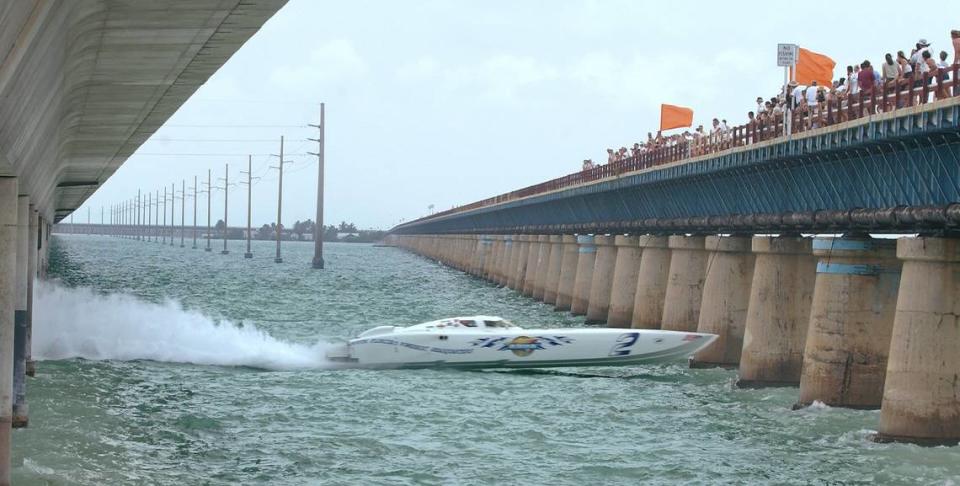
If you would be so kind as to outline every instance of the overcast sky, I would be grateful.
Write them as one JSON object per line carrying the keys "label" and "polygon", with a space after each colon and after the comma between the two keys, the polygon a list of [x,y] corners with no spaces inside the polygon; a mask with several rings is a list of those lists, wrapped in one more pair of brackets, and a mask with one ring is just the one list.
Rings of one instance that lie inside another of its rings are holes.
{"label": "overcast sky", "polygon": [[[211,168],[215,187],[229,162],[231,183],[244,180],[248,153],[253,159],[253,226],[277,220],[277,158],[280,135],[286,136],[283,224],[315,217],[317,158],[305,154],[316,149],[315,138],[321,100],[327,107],[326,222],[350,221],[362,228],[383,228],[424,215],[429,204],[445,209],[574,172],[584,158],[605,161],[605,148],[631,144],[657,128],[660,102],[689,106],[695,110],[695,123],[707,125],[714,115],[741,125],[758,95],[774,96],[782,83],[784,71],[776,66],[776,43],[789,41],[835,58],[839,69],[866,58],[879,65],[885,52],[907,51],[922,36],[938,51],[950,49],[949,29],[956,28],[955,0],[922,4],[924,8],[904,8],[902,2],[802,2],[776,9],[770,2],[636,1],[627,0],[335,1],[291,0],[74,214],[76,222],[85,221],[88,207],[97,223],[101,207],[135,196],[138,188],[151,192],[206,176]],[[230,226],[246,223],[246,186],[230,186]],[[214,222],[223,215],[223,191],[213,192]],[[201,195],[200,220],[205,223],[205,195]]]}

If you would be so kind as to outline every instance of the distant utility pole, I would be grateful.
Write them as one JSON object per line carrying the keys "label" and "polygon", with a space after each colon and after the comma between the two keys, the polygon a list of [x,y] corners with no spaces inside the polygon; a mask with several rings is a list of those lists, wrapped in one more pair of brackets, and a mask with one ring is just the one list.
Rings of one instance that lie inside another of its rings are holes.
{"label": "distant utility pole", "polygon": [[154,235],[155,233],[154,241],[160,241],[160,226],[159,228],[160,220],[159,216],[160,208],[160,204],[159,189],[156,192],[156,198],[155,202],[156,206],[155,217],[155,228]]}
{"label": "distant utility pole", "polygon": [[166,246],[166,222],[167,214],[166,210],[167,194],[167,190],[164,186],[163,210],[163,228],[161,232],[162,236],[162,244]]}
{"label": "distant utility pole", "polygon": [[181,233],[180,231],[181,241],[180,248],[185,248],[185,202],[186,194],[185,179],[182,180],[181,199]]}
{"label": "distant utility pole", "polygon": [[147,196],[146,211],[147,216],[146,239],[148,241],[152,241],[152,229],[153,225],[152,218],[152,193],[147,192]]}
{"label": "distant utility pole", "polygon": [[247,233],[246,238],[247,242],[246,251],[244,258],[249,259],[253,257],[251,246],[251,231],[252,183],[252,156],[248,155],[248,171],[240,171],[241,174],[246,173],[248,177],[246,183],[241,182],[241,184],[246,184],[248,187],[248,200],[247,223]]}
{"label": "distant utility pole", "polygon": [[284,137],[281,135],[279,161],[278,166],[275,167],[271,166],[271,168],[279,169],[278,196],[278,213],[276,225],[276,250],[275,263],[282,263],[281,250],[282,226],[281,222],[282,214],[282,198],[283,176],[283,165],[287,163],[284,159]]}
{"label": "distant utility pole", "polygon": [[206,182],[207,186],[208,201],[207,216],[207,229],[206,236],[207,244],[205,250],[207,252],[212,252],[211,243],[211,220],[212,196],[211,175],[212,171],[208,168],[208,181]]}
{"label": "distant utility pole", "polygon": [[318,128],[319,134],[318,139],[309,139],[318,142],[318,152],[314,154],[318,157],[318,182],[317,195],[316,218],[314,226],[314,239],[315,253],[312,262],[313,269],[324,269],[323,248],[323,219],[324,187],[324,166],[325,112],[325,104],[321,102],[320,109],[320,125],[311,125]]}
{"label": "distant utility pole", "polygon": [[141,191],[138,187],[138,193],[136,201],[136,225],[137,229],[136,234],[136,238],[138,241],[142,241],[142,224],[141,211],[142,207],[141,202]]}
{"label": "distant utility pole", "polygon": [[170,246],[174,246],[175,228],[175,183],[172,183],[171,186],[170,198],[171,206],[171,210],[170,217],[171,215],[170,234]]}
{"label": "distant utility pole", "polygon": [[193,200],[194,204],[193,211],[193,242],[192,249],[197,249],[197,176],[195,176],[194,184],[192,188],[193,190]]}
{"label": "distant utility pole", "polygon": [[224,181],[224,186],[223,186],[225,202],[224,212],[223,243],[223,249],[220,254],[226,255],[230,253],[227,248],[228,226],[228,202],[229,180],[229,164],[225,164],[225,177],[220,179]]}

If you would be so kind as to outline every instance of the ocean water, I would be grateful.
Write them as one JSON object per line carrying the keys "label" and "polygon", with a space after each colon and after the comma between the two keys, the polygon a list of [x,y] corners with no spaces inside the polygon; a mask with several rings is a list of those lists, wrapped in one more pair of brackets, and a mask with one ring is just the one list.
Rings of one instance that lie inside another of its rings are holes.
{"label": "ocean water", "polygon": [[960,481],[960,448],[873,443],[868,437],[878,425],[879,413],[818,406],[791,412],[797,389],[737,390],[733,370],[691,370],[682,365],[516,371],[409,370],[385,371],[331,369],[323,358],[326,346],[379,324],[407,325],[447,316],[483,313],[504,316],[526,327],[581,326],[582,320],[399,249],[335,243],[326,246],[327,270],[310,270],[311,243],[284,243],[285,264],[273,264],[273,243],[255,242],[253,260],[244,260],[241,242],[231,242],[231,255],[95,236],[56,236],[52,250],[52,280],[37,287],[33,354],[38,361],[36,378],[28,380],[31,427],[14,432],[14,484],[159,485],[293,484],[538,484],[561,485],[624,484],[954,484]]}

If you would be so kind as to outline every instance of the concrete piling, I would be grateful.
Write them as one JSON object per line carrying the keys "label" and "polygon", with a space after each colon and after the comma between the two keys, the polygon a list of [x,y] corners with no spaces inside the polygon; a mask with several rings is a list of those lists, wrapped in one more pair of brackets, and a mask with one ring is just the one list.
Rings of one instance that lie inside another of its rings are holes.
{"label": "concrete piling", "polygon": [[549,235],[540,235],[538,238],[538,245],[537,272],[535,276],[532,296],[535,300],[544,301],[545,288],[549,264],[550,255],[552,248]]}
{"label": "concrete piling", "polygon": [[895,242],[891,240],[875,240],[868,237],[846,237],[813,240],[814,254],[819,258],[800,383],[800,394],[797,406],[807,406],[816,400],[832,406],[856,408],[878,408],[881,404],[900,276],[900,262],[896,260]]}
{"label": "concrete piling", "polygon": [[579,246],[577,242],[577,236],[573,235],[562,235],[561,270],[558,278],[557,295],[555,309],[559,311],[567,311],[571,308],[577,273],[579,258]]}
{"label": "concrete piling", "polygon": [[526,260],[526,264],[523,275],[523,283],[521,287],[521,291],[522,295],[529,297],[533,296],[535,284],[535,280],[538,273],[538,262],[541,246],[540,237],[536,235],[528,236],[528,242]]}
{"label": "concrete piling", "polygon": [[549,238],[550,249],[544,285],[543,303],[555,305],[557,300],[557,296],[562,262],[563,250],[563,237],[560,235],[551,235]]}
{"label": "concrete piling", "polygon": [[16,178],[0,177],[0,484],[10,485],[10,456],[13,397],[13,384],[14,340],[16,295],[17,233],[17,206],[18,182]]}
{"label": "concrete piling", "polygon": [[589,297],[596,258],[596,248],[593,235],[577,235],[578,255],[576,273],[573,289],[570,312],[575,315],[582,315],[586,314],[589,303]]}
{"label": "concrete piling", "polygon": [[502,287],[508,287],[510,263],[513,256],[513,235],[503,235],[503,246],[502,255],[498,263],[497,278],[497,284]]}
{"label": "concrete piling", "polygon": [[13,407],[12,428],[20,428],[28,426],[28,408],[26,400],[26,363],[28,299],[28,261],[27,254],[29,250],[29,222],[31,211],[29,196],[20,195],[17,200],[16,266],[15,271],[16,287],[15,291],[16,299],[14,315],[15,326],[14,330],[13,371]]}
{"label": "concrete piling", "polygon": [[597,249],[590,289],[588,305],[586,315],[586,322],[593,324],[605,323],[608,315],[614,273],[617,255],[617,248],[615,244],[615,236],[598,235],[593,239]]}
{"label": "concrete piling", "polygon": [[39,213],[34,206],[31,210],[28,233],[27,272],[27,322],[26,345],[26,363],[25,372],[27,376],[33,377],[35,374],[35,363],[32,359],[32,344],[33,300],[35,281],[38,274],[38,261],[39,257],[38,252],[41,242],[39,234],[40,223],[39,218]]}
{"label": "concrete piling", "polygon": [[739,365],[751,288],[755,257],[751,250],[751,238],[735,236],[728,237],[708,236],[704,242],[709,253],[697,330],[703,333],[710,333],[718,335],[718,339],[694,355],[690,362],[691,367],[735,367]]}
{"label": "concrete piling", "polygon": [[703,236],[668,236],[668,246],[671,251],[670,269],[666,287],[665,302],[660,329],[695,332],[698,324],[707,260],[705,249],[705,241]]}
{"label": "concrete piling", "polygon": [[878,440],[911,442],[926,445],[956,445],[960,439],[960,386],[957,378],[960,373],[960,260],[960,239],[950,238],[918,237],[900,239],[897,243],[897,255],[903,266],[897,301],[883,394]]}
{"label": "concrete piling", "polygon": [[522,283],[526,265],[526,258],[529,246],[528,236],[524,235],[515,235],[513,243],[513,251],[511,257],[510,270],[510,274],[507,286],[514,290],[518,291],[522,290]]}
{"label": "concrete piling", "polygon": [[790,386],[799,385],[815,279],[817,261],[812,252],[812,239],[796,237],[777,237],[757,236],[752,239],[752,250],[756,256],[737,384],[741,387]]}
{"label": "concrete piling", "polygon": [[616,235],[614,242],[616,249],[616,255],[610,297],[610,302],[607,317],[607,323],[608,327],[630,328],[631,324],[642,251],[638,245],[639,237],[633,236]]}
{"label": "concrete piling", "polygon": [[637,275],[637,282],[630,327],[642,329],[660,329],[666,295],[666,290],[669,274],[671,255],[666,236],[645,235],[638,238],[638,245],[641,249],[641,257]]}

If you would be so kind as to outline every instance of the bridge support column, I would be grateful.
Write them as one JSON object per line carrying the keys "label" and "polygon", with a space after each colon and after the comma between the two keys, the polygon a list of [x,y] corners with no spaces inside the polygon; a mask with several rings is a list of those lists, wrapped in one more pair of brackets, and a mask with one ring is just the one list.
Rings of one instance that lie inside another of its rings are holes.
{"label": "bridge support column", "polygon": [[16,293],[17,241],[17,203],[18,183],[16,178],[0,177],[0,484],[10,484],[10,453],[13,398],[13,366]]}
{"label": "bridge support column", "polygon": [[753,238],[752,249],[756,257],[747,315],[737,386],[750,388],[772,386],[799,386],[816,272],[816,259],[812,253],[811,239],[796,237],[773,237],[759,236]]}
{"label": "bridge support column", "polygon": [[516,235],[514,239],[513,254],[511,258],[510,278],[508,283],[508,287],[516,291],[521,291],[526,264],[526,258],[529,247],[529,237],[525,235]]}
{"label": "bridge support column", "polygon": [[551,235],[549,238],[550,249],[544,285],[544,291],[543,302],[547,304],[556,305],[557,297],[560,275],[562,266],[563,246],[562,241],[563,237],[559,235]]}
{"label": "bridge support column", "polygon": [[549,261],[552,248],[549,235],[542,235],[538,237],[539,251],[537,261],[537,271],[534,282],[532,297],[536,300],[543,301],[544,299],[546,280],[549,267]]}
{"label": "bridge support column", "polygon": [[498,235],[488,235],[489,248],[490,246],[488,258],[485,260],[482,272],[485,279],[491,282],[495,282],[496,263],[498,260],[500,252],[502,249],[502,238]]}
{"label": "bridge support column", "polygon": [[671,259],[665,297],[665,301],[661,323],[661,329],[692,332],[696,330],[698,324],[707,259],[704,237],[700,236],[669,236],[668,245],[671,250]]}
{"label": "bridge support column", "polygon": [[31,212],[30,198],[22,195],[17,198],[16,286],[16,302],[14,316],[15,321],[14,338],[13,389],[14,399],[12,428],[20,428],[28,426],[28,406],[26,400],[26,361],[28,301],[28,277],[29,223]]}
{"label": "bridge support column", "polygon": [[717,334],[719,337],[712,344],[695,354],[690,363],[691,367],[699,368],[712,367],[736,367],[740,360],[754,268],[755,257],[751,250],[751,238],[734,236],[730,237],[708,236],[705,241],[706,248],[710,251],[705,276],[703,293],[697,332]]}
{"label": "bridge support column", "polygon": [[629,328],[631,324],[638,278],[638,274],[642,253],[641,249],[638,245],[639,237],[618,235],[614,240],[616,248],[616,258],[611,289],[609,310],[607,317],[607,327]]}
{"label": "bridge support column", "polygon": [[513,255],[514,235],[503,235],[503,247],[501,257],[498,262],[497,277],[497,284],[502,287],[507,287],[509,280],[509,272],[511,259]]}
{"label": "bridge support column", "polygon": [[615,244],[615,236],[597,235],[594,240],[597,250],[592,279],[586,316],[586,322],[594,324],[605,323],[608,315],[611,296],[612,285],[617,257],[617,248]]}
{"label": "bridge support column", "polygon": [[535,280],[538,273],[538,261],[541,244],[539,235],[530,235],[528,238],[528,243],[526,259],[526,265],[524,271],[523,283],[521,292],[523,296],[532,297],[534,292]]}
{"label": "bridge support column", "polygon": [[26,345],[26,356],[25,375],[32,377],[35,375],[35,363],[32,359],[32,335],[33,299],[35,282],[38,274],[38,265],[40,242],[38,230],[39,230],[39,213],[35,208],[31,208],[28,233],[27,272],[27,322]]}
{"label": "bridge support column", "polygon": [[558,279],[557,294],[555,309],[559,311],[567,311],[571,308],[577,272],[579,257],[579,246],[577,242],[577,236],[573,235],[562,235],[561,266],[560,274]]}
{"label": "bridge support column", "polygon": [[902,275],[898,295],[880,417],[880,425],[876,440],[912,442],[927,445],[954,445],[960,441],[960,385],[956,384],[960,371],[960,256],[960,239],[919,237],[899,239],[896,253],[903,262]]}
{"label": "bridge support column", "polygon": [[668,238],[664,236],[645,235],[638,238],[638,245],[641,249],[640,264],[638,270],[636,292],[634,296],[634,304],[631,321],[631,328],[650,329],[660,329],[663,312],[671,258],[671,253],[668,247]]}
{"label": "bridge support column", "polygon": [[575,281],[574,282],[570,312],[574,315],[582,315],[586,314],[589,303],[589,297],[596,258],[596,247],[594,243],[595,239],[594,235],[577,235],[578,255]]}
{"label": "bridge support column", "polygon": [[815,239],[813,243],[814,254],[819,257],[801,379],[798,406],[807,406],[816,400],[832,406],[874,409],[881,405],[900,276],[900,263],[895,258],[895,241],[845,237],[833,239]]}

